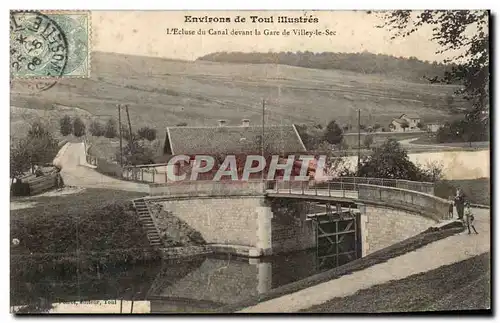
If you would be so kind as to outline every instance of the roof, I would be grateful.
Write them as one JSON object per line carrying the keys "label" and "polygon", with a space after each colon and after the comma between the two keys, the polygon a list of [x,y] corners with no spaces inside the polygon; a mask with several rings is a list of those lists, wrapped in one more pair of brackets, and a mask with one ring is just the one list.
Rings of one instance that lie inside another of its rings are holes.
{"label": "roof", "polygon": [[[256,125],[252,126],[227,126],[205,127],[167,127],[167,138],[170,149],[173,155],[185,154],[190,155],[198,154],[257,153],[261,152],[261,147],[262,125]],[[264,129],[264,143],[266,152],[272,154],[285,153],[305,152],[306,149],[294,125],[266,125]]]}
{"label": "roof", "polygon": [[393,119],[392,123],[393,122],[395,122],[401,124],[407,124],[407,121],[403,119],[397,118],[399,119]]}
{"label": "roof", "polygon": [[421,119],[419,118],[421,117],[416,114],[403,114],[398,118],[401,119],[404,117],[408,118],[409,119]]}

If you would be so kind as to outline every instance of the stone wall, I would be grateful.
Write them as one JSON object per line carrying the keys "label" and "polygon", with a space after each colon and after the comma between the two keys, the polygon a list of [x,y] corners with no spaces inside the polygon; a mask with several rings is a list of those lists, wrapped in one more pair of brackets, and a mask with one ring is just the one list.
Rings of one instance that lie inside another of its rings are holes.
{"label": "stone wall", "polygon": [[215,244],[245,246],[255,249],[255,252],[250,256],[259,256],[270,247],[271,223],[271,218],[272,214],[266,205],[264,197],[205,197],[177,198],[173,199],[168,197],[158,198],[150,198],[149,201],[156,203],[160,203],[165,211],[172,212],[173,215],[184,221],[195,230],[201,233],[207,244]]}
{"label": "stone wall", "polygon": [[194,197],[207,196],[260,196],[264,195],[265,187],[265,183],[261,181],[234,181],[228,182],[206,181],[183,182],[178,182],[159,184],[150,184],[150,196],[160,196],[181,197],[192,196]]}
{"label": "stone wall", "polygon": [[379,204],[383,206],[390,206],[412,212],[432,219],[437,221],[444,220],[449,218],[448,209],[451,202],[433,195],[400,188],[386,187],[372,185],[360,184],[358,196],[360,201],[365,202]]}
{"label": "stone wall", "polygon": [[362,255],[365,256],[376,251],[384,248],[416,235],[426,230],[437,223],[437,221],[427,217],[425,217],[418,213],[388,206],[365,204],[357,205],[361,212],[361,221],[360,225],[362,232]]}
{"label": "stone wall", "polygon": [[273,217],[272,226],[272,248],[273,254],[290,252],[312,248],[316,246],[316,241],[313,223],[312,221],[307,221],[298,219],[292,223],[284,224],[276,222]]}
{"label": "stone wall", "polygon": [[315,229],[312,221],[306,221],[306,215],[309,211],[308,202],[302,200],[290,199],[270,199],[269,202],[273,215],[271,223],[272,229],[272,250],[273,254],[290,252],[294,251],[303,250],[315,247],[316,243]]}

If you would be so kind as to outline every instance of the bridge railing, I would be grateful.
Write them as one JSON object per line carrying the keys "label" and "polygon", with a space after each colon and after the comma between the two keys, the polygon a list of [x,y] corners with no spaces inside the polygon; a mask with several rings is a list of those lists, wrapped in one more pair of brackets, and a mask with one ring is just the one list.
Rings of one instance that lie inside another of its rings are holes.
{"label": "bridge railing", "polygon": [[340,177],[338,178],[333,178],[327,181],[295,181],[273,180],[267,181],[267,188],[276,191],[276,193],[305,194],[312,195],[310,194],[321,195],[325,195],[333,196],[330,191],[335,191],[335,196],[338,196],[339,191],[359,191],[359,185],[371,185],[404,189],[434,195],[434,184],[432,183],[393,179],[372,178],[358,177]]}

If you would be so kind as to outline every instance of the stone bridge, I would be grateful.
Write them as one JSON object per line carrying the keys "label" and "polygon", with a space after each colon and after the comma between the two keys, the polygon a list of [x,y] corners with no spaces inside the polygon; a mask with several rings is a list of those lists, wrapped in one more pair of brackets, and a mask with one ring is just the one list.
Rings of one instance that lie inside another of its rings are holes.
{"label": "stone bridge", "polygon": [[200,232],[213,249],[224,252],[253,257],[312,248],[316,246],[318,230],[317,225],[307,214],[316,213],[325,204],[357,210],[359,215],[356,221],[361,243],[361,255],[363,256],[413,236],[440,222],[448,219],[449,202],[433,195],[434,191],[432,183],[366,178],[340,178],[325,182],[243,181],[214,182],[208,181],[161,183],[149,183],[150,196],[144,199],[149,203],[160,204],[165,210],[178,217]]}

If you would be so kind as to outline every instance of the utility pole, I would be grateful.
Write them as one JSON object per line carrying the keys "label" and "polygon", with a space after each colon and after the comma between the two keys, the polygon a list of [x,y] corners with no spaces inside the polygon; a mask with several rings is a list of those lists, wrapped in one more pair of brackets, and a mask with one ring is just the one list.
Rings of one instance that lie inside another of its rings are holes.
{"label": "utility pole", "polygon": [[[265,115],[265,101],[263,98],[262,103],[262,124],[261,143],[261,154],[264,159],[264,133]],[[264,168],[262,171],[262,175],[261,177],[263,182],[264,178]]]}
{"label": "utility pole", "polygon": [[360,162],[360,156],[361,138],[360,133],[361,129],[360,128],[361,123],[360,122],[360,109],[358,109],[358,150],[357,167],[357,171],[359,176]]}
{"label": "utility pole", "polygon": [[120,154],[120,166],[123,167],[123,154],[122,137],[122,133],[121,114],[121,106],[119,103],[117,106],[118,111],[119,129],[119,136]]}
{"label": "utility pole", "polygon": [[262,103],[262,132],[261,137],[262,135],[261,144],[261,153],[263,157],[264,155],[264,133],[265,115],[265,101],[263,98]]}
{"label": "utility pole", "polygon": [[133,150],[134,145],[133,144],[133,136],[131,124],[129,113],[128,105],[125,105],[126,112],[129,126],[129,145],[132,154],[134,153]]}

